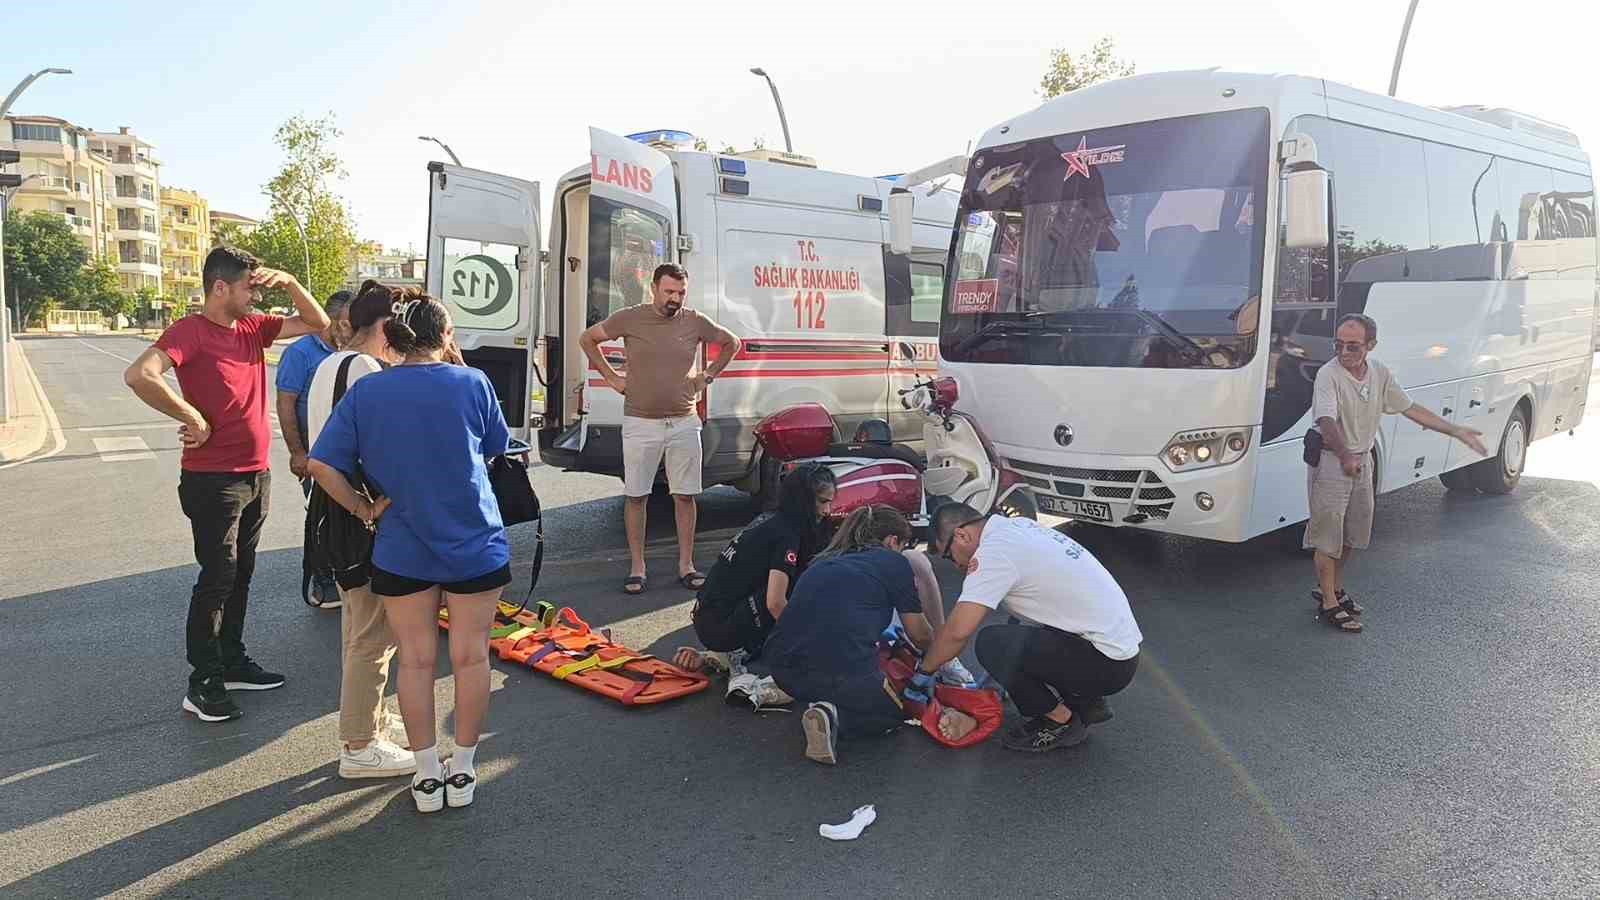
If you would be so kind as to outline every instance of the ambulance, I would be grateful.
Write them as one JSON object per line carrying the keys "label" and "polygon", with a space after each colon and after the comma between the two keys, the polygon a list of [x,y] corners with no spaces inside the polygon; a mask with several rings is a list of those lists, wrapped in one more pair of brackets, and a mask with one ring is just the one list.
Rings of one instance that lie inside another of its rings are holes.
{"label": "ambulance", "polygon": [[[846,438],[863,419],[886,419],[896,440],[921,444],[922,421],[900,403],[899,391],[936,368],[938,324],[958,193],[954,184],[905,184],[893,177],[864,177],[820,170],[808,157],[770,151],[722,154],[694,150],[694,137],[679,131],[647,132],[624,137],[591,128],[589,163],[559,178],[552,195],[547,248],[541,251],[541,185],[514,177],[430,162],[427,289],[450,308],[464,358],[490,376],[515,437],[536,444],[543,462],[563,469],[622,475],[622,398],[605,384],[578,345],[581,332],[622,308],[650,300],[650,278],[657,264],[674,261],[689,271],[687,305],[723,324],[743,340],[741,351],[701,399],[705,484],[730,484],[759,497],[769,495],[776,481],[777,461],[763,460],[751,428],[766,416],[793,403],[818,402],[832,412]],[[891,253],[885,201],[895,187],[917,191],[909,252]],[[625,372],[626,356],[621,341],[601,345],[611,363]]]}

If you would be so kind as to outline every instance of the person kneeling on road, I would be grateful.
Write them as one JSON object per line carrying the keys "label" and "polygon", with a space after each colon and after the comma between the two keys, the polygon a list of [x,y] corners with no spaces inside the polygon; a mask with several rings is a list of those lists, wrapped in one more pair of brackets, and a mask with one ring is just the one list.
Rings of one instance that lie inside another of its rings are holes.
{"label": "person kneeling on road", "polygon": [[911,640],[926,647],[931,637],[914,582],[911,564],[901,552],[911,539],[910,527],[902,515],[888,506],[859,508],[842,523],[833,541],[801,577],[788,604],[766,644],[765,653],[779,688],[808,705],[802,716],[807,758],[830,765],[837,762],[836,739],[889,734],[907,718],[899,695],[879,669],[878,639],[897,612]]}
{"label": "person kneeling on road", "polygon": [[[966,571],[961,597],[905,690],[907,699],[924,700],[931,689],[934,670],[961,650],[990,612],[1004,603],[1014,624],[988,626],[978,633],[975,648],[979,663],[1003,685],[1026,720],[1007,732],[1002,741],[1008,749],[1039,752],[1083,742],[1089,725],[1106,721],[1112,716],[1104,697],[1126,688],[1135,674],[1142,636],[1122,588],[1091,553],[1067,536],[1026,519],[984,515],[966,504],[948,503],[935,510],[932,524],[935,550]],[[1036,624],[1019,624],[1018,617]]]}
{"label": "person kneeling on road", "polygon": [[[785,475],[779,487],[778,511],[740,531],[721,552],[696,600],[691,619],[698,639],[710,651],[733,654],[732,661],[716,660],[724,668],[737,668],[744,659],[758,657],[776,620],[782,615],[795,580],[826,540],[822,524],[831,507],[836,488],[832,471],[821,465],[805,465]],[[705,655],[691,648],[682,648],[673,660],[681,667],[696,672],[708,663]]]}

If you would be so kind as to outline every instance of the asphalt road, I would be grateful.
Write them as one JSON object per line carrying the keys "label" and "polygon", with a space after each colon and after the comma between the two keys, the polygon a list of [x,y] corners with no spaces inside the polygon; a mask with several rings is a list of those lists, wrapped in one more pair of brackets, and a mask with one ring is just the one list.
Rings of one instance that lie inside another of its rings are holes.
{"label": "asphalt road", "polygon": [[[1033,759],[1000,749],[943,750],[915,731],[844,749],[837,769],[806,762],[796,715],[730,709],[712,692],[656,708],[631,710],[536,674],[497,664],[476,805],[425,818],[415,814],[403,782],[343,782],[335,775],[338,614],[309,610],[298,601],[301,500],[282,449],[246,636],[253,656],[290,676],[283,690],[239,697],[246,717],[219,727],[179,714],[185,678],[181,626],[195,569],[176,495],[177,435],[121,385],[120,372],[142,343],[113,337],[28,339],[25,347],[59,417],[64,443],[55,454],[0,473],[0,896],[610,896],[1564,896],[1600,895],[1600,612],[1594,588],[1600,539],[1600,423],[1535,445],[1529,475],[1511,497],[1450,497],[1434,482],[1381,498],[1375,545],[1352,569],[1353,588],[1368,606],[1364,636],[1336,635],[1311,617],[1309,562],[1267,539],[1236,547],[1094,529],[1078,535],[1126,586],[1146,638],[1139,675],[1085,745]],[[536,470],[552,550],[538,591],[660,654],[688,640],[686,592],[672,585],[669,511],[652,507],[652,591],[637,599],[617,591],[625,567],[617,480]],[[703,500],[702,567],[749,513],[740,495],[717,490]],[[828,843],[815,830],[873,802],[879,820],[855,843]],[[450,712],[450,677],[440,673],[440,715]],[[532,553],[522,527],[513,532],[519,564]]]}

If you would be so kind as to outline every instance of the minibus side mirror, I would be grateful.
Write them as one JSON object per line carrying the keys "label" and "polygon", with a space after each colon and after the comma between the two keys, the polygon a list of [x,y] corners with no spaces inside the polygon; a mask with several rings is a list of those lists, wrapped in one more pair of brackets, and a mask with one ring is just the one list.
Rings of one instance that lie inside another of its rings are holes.
{"label": "minibus side mirror", "polygon": [[912,194],[903,188],[893,188],[888,198],[889,236],[890,252],[899,255],[908,255],[912,249],[914,198]]}
{"label": "minibus side mirror", "polygon": [[1330,241],[1329,218],[1330,179],[1327,171],[1320,168],[1303,168],[1286,174],[1283,201],[1285,208],[1284,222],[1285,226],[1284,246],[1291,249],[1307,249],[1326,248]]}

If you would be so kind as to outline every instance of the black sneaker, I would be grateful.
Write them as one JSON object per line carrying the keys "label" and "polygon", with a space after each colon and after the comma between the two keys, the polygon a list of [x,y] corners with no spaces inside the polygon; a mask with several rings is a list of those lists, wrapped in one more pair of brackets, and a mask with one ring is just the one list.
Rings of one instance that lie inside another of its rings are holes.
{"label": "black sneaker", "polygon": [[1067,724],[1059,725],[1044,717],[1026,720],[1015,726],[1004,735],[1002,743],[1005,748],[1018,751],[1039,753],[1062,747],[1073,746],[1085,740],[1088,734],[1087,727],[1081,719],[1075,715]]}
{"label": "black sneaker", "polygon": [[1105,698],[1100,697],[1092,699],[1081,705],[1069,705],[1075,718],[1081,718],[1085,725],[1095,725],[1104,723],[1112,719],[1114,714]]}
{"label": "black sneaker", "polygon": [[276,689],[286,683],[283,675],[265,671],[256,663],[247,657],[242,662],[225,670],[223,677],[227,690],[245,690],[256,691]]}
{"label": "black sneaker", "polygon": [[220,679],[213,678],[199,684],[192,684],[182,702],[182,710],[194,715],[203,722],[215,723],[236,719],[242,716],[242,712],[229,696]]}

